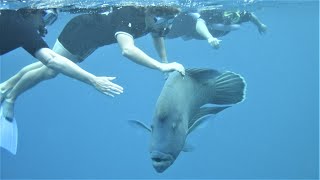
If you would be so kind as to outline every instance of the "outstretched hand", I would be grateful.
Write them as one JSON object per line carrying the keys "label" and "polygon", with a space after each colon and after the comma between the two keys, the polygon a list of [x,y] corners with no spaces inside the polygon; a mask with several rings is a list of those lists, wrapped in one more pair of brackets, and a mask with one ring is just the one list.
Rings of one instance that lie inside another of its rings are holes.
{"label": "outstretched hand", "polygon": [[260,34],[265,34],[267,30],[267,26],[265,24],[261,24],[258,29]]}
{"label": "outstretched hand", "polygon": [[113,80],[117,78],[115,77],[96,77],[94,85],[96,89],[104,94],[109,96],[114,97],[114,95],[118,95],[122,93],[123,93],[123,88],[120,86],[116,84],[111,82]]}
{"label": "outstretched hand", "polygon": [[176,71],[180,72],[184,77],[185,73],[185,68],[183,67],[184,66],[176,62],[171,62],[173,63],[162,63],[160,69],[163,72],[169,72]]}
{"label": "outstretched hand", "polygon": [[220,42],[222,41],[214,37],[212,37],[207,40],[208,42],[213,48],[218,49],[220,46]]}

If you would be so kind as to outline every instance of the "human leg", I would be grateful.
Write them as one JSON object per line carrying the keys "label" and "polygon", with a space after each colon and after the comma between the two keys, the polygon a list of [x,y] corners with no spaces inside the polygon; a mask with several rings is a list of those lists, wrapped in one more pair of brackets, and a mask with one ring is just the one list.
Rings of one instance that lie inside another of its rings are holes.
{"label": "human leg", "polygon": [[36,62],[36,63],[31,64],[23,68],[16,74],[10,78],[6,81],[0,84],[0,102],[2,102],[5,98],[6,94],[11,90],[24,74],[32,70],[39,68],[44,65],[40,62]]}
{"label": "human leg", "polygon": [[17,98],[18,97],[23,93],[34,86],[43,81],[46,80],[53,78],[58,74],[57,72],[45,66],[42,66],[42,67],[26,72],[19,80],[11,90],[6,96],[4,101],[3,102],[3,115],[8,119],[12,119],[13,115],[14,103]]}
{"label": "human leg", "polygon": [[[49,68],[48,69],[45,65],[41,65],[40,67],[32,69],[31,68],[22,75],[15,84],[12,88],[10,92],[8,93],[7,94],[3,103],[3,115],[9,120],[13,118],[14,114],[14,103],[17,98],[24,92],[33,87],[39,83],[45,80],[51,79],[57,76],[58,72]],[[68,51],[57,41],[53,49],[59,54],[68,58],[78,63],[78,59],[75,59],[73,55]]]}

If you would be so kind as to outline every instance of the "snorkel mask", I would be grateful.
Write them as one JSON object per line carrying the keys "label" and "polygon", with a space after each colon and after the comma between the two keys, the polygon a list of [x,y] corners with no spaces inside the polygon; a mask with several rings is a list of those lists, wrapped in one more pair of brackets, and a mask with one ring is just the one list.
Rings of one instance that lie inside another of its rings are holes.
{"label": "snorkel mask", "polygon": [[174,19],[176,16],[156,16],[153,18],[154,22],[152,26],[153,32],[155,32],[159,35],[158,36],[164,37],[167,33],[168,34],[170,30],[173,23]]}
{"label": "snorkel mask", "polygon": [[176,16],[166,16],[162,17],[156,16],[154,18],[154,26],[157,27],[163,27],[161,28],[167,27],[173,24],[174,18]]}
{"label": "snorkel mask", "polygon": [[180,11],[180,9],[176,7],[170,6],[165,6],[167,5],[163,6],[151,6],[144,8],[144,13],[146,17],[147,27],[153,34],[160,34],[161,37],[169,31],[174,21],[174,19],[178,14]]}
{"label": "snorkel mask", "polygon": [[57,10],[53,9],[46,9],[48,10],[44,10],[42,16],[45,26],[47,26],[51,25],[57,20],[58,16]]}
{"label": "snorkel mask", "polygon": [[173,24],[174,18],[178,15],[172,15],[170,16],[155,16],[154,19],[154,25],[160,27],[168,27]]}

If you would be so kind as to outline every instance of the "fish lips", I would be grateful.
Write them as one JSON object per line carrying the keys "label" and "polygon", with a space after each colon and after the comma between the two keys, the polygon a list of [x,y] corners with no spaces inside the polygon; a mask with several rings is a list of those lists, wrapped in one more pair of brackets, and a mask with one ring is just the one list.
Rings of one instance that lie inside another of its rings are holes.
{"label": "fish lips", "polygon": [[173,156],[169,154],[164,153],[157,151],[153,151],[149,154],[151,155],[152,163],[153,166],[155,170],[159,173],[160,173],[164,172],[167,168],[171,166],[171,165],[174,161],[175,160]]}

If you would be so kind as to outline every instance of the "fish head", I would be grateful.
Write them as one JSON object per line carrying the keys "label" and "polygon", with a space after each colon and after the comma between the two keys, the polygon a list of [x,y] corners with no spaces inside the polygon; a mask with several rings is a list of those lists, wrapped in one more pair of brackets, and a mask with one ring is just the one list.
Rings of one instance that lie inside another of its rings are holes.
{"label": "fish head", "polygon": [[161,173],[165,171],[169,167],[171,166],[182,150],[184,146],[187,134],[187,129],[185,124],[181,113],[176,112],[174,113],[167,113],[158,115],[154,117],[153,123],[151,126],[151,138],[150,153],[152,161],[153,166],[157,172]]}

